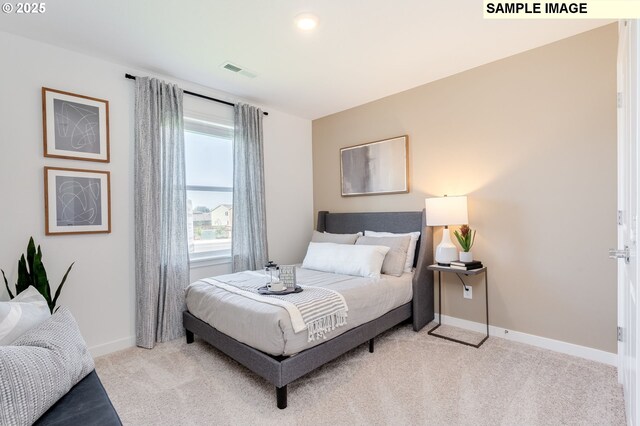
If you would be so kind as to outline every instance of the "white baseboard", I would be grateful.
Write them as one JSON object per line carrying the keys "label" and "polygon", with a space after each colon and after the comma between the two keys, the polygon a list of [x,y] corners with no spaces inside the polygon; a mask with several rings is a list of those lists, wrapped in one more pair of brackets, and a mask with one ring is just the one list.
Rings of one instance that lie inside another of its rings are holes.
{"label": "white baseboard", "polygon": [[[493,337],[501,338],[542,348],[598,362],[617,367],[618,365],[618,358],[617,354],[561,341],[547,338],[524,333],[490,325],[489,330],[489,335]],[[466,320],[450,316],[442,315],[442,320],[443,324],[482,333],[486,333],[486,324]]]}
{"label": "white baseboard", "polygon": [[135,336],[132,336],[120,339],[110,342],[90,347],[89,350],[91,354],[94,358],[131,347],[135,346]]}

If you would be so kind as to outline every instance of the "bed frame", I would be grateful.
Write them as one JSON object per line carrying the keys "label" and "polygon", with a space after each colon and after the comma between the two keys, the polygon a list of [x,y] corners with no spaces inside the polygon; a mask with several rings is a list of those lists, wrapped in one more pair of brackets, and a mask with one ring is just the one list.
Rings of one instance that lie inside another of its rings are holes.
{"label": "bed frame", "polygon": [[183,312],[183,324],[186,330],[186,343],[192,343],[196,335],[274,385],[276,389],[277,403],[278,408],[283,409],[287,407],[287,385],[297,379],[362,344],[368,342],[370,352],[374,352],[374,338],[383,332],[407,320],[412,320],[414,330],[418,331],[434,319],[434,274],[426,269],[433,261],[433,238],[431,228],[426,227],[425,212],[420,212],[348,213],[331,213],[324,211],[318,212],[317,231],[335,233],[354,233],[366,230],[400,233],[420,231],[421,235],[416,248],[416,254],[414,262],[413,295],[412,301],[393,310],[372,321],[361,325],[318,345],[291,356],[273,356],[257,350],[222,333],[187,311]]}

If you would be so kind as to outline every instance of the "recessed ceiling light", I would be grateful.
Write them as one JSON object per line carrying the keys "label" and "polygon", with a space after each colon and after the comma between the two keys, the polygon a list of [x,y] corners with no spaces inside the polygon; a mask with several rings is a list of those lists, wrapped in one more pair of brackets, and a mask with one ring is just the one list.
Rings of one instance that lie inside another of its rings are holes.
{"label": "recessed ceiling light", "polygon": [[314,29],[318,24],[318,19],[315,15],[308,13],[303,13],[296,16],[295,22],[298,28],[302,30],[307,31]]}

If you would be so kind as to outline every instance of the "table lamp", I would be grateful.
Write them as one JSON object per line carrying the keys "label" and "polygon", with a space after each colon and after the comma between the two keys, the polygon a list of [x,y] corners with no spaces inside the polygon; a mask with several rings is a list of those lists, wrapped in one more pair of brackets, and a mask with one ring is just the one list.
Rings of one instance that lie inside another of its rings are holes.
{"label": "table lamp", "polygon": [[458,249],[452,242],[450,236],[449,225],[460,225],[468,223],[467,200],[467,196],[453,196],[449,197],[445,195],[444,197],[435,197],[425,199],[426,215],[427,226],[444,226],[442,240],[436,249],[435,257],[435,261],[439,264],[449,265],[451,261],[458,260]]}

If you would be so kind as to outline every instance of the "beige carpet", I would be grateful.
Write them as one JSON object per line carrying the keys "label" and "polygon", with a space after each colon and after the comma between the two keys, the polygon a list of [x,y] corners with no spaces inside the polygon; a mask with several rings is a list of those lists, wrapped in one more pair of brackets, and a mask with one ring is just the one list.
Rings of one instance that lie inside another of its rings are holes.
{"label": "beige carpet", "polygon": [[[510,425],[550,425],[554,424],[625,425],[622,391],[617,382],[615,368],[601,364],[491,337],[479,350],[426,335],[427,328],[416,334],[409,325],[401,325],[385,333],[377,339],[375,353],[370,355],[365,344],[289,385],[289,407],[283,411],[276,408],[274,387],[199,339],[189,346],[182,339],[159,345],[153,350],[134,348],[98,358],[95,366],[125,425],[351,424]],[[445,334],[458,331],[442,327],[439,331]]]}

